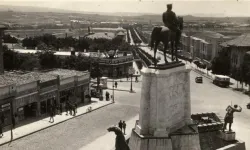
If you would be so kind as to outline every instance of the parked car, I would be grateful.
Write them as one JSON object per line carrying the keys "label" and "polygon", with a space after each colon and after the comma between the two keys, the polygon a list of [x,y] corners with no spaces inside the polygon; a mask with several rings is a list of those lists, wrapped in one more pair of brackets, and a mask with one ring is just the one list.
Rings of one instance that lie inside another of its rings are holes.
{"label": "parked car", "polygon": [[250,110],[250,103],[249,103],[246,105],[248,110],[249,108]]}
{"label": "parked car", "polygon": [[200,76],[199,76],[195,78],[195,82],[198,83],[203,83],[203,78]]}
{"label": "parked car", "polygon": [[213,80],[213,84],[217,85],[218,86],[225,87],[229,87],[230,83],[230,78],[228,76],[220,75],[215,75],[214,79]]}

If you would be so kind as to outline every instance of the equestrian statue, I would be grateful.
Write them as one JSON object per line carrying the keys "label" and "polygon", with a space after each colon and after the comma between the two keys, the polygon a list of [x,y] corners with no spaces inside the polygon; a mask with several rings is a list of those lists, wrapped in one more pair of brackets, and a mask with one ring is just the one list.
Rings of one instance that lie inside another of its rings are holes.
{"label": "equestrian statue", "polygon": [[115,150],[130,150],[130,149],[126,141],[123,133],[120,128],[119,128],[115,126],[111,127],[110,126],[107,130],[110,132],[113,131],[116,135]]}
{"label": "equestrian statue", "polygon": [[[154,58],[156,58],[156,54],[157,48],[160,42],[162,42],[164,45],[164,58],[167,65],[168,62],[166,58],[166,51],[168,48],[169,41],[171,44],[171,57],[173,62],[175,58],[177,62],[178,61],[177,54],[177,48],[180,42],[181,34],[182,29],[183,31],[183,18],[181,17],[176,17],[176,15],[172,10],[172,4],[167,4],[167,11],[163,13],[162,18],[165,26],[158,26],[154,27],[152,32],[151,35],[151,51],[154,47]],[[156,60],[154,65],[156,66]]]}

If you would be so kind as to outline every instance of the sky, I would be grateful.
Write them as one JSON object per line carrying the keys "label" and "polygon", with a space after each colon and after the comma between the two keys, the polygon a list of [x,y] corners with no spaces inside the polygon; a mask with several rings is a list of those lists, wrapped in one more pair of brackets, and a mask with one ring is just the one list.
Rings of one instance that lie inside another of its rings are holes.
{"label": "sky", "polygon": [[0,5],[4,5],[27,6],[35,6],[51,8],[56,8],[68,10],[84,11],[95,12],[122,12],[145,13],[152,13],[157,14],[161,13],[166,10],[166,4],[171,3],[173,4],[173,11],[178,15],[187,15],[200,14],[204,14],[212,16],[224,16],[222,17],[229,16],[227,17],[236,16],[250,16],[250,0],[190,0],[176,0],[172,1],[168,0],[0,0]]}

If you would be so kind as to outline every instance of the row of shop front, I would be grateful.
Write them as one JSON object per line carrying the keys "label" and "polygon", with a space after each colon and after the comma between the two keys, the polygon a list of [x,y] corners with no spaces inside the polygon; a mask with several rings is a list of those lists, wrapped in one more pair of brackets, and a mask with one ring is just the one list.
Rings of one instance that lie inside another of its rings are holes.
{"label": "row of shop front", "polygon": [[31,118],[43,116],[47,116],[49,112],[50,108],[52,104],[55,106],[60,106],[64,109],[66,101],[68,101],[68,96],[70,92],[74,96],[73,102],[78,104],[81,103],[86,103],[91,102],[87,95],[89,95],[89,82],[90,81],[86,80],[80,84],[76,85],[74,82],[63,85],[58,86],[53,84],[40,89],[36,87],[30,89],[25,91],[18,95],[3,99],[0,99],[0,107],[1,109],[0,114],[2,125],[3,127],[10,125],[13,120],[13,116],[15,118],[16,124],[26,119]]}

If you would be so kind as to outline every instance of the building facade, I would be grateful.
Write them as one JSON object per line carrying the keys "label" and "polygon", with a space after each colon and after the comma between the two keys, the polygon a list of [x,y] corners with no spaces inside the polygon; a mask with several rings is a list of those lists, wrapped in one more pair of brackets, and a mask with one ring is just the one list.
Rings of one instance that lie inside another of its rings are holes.
{"label": "building facade", "polygon": [[60,106],[61,104],[64,110],[65,103],[69,100],[69,94],[73,95],[72,103],[89,103],[90,100],[87,95],[89,95],[89,80],[90,76],[89,72],[83,72],[71,70],[63,69],[57,69],[52,71],[42,72],[33,72],[25,73],[7,72],[0,76],[0,103],[1,111],[0,116],[5,116],[2,118],[5,118],[4,125],[7,126],[11,124],[11,117],[15,116],[16,123],[27,119],[36,117],[41,116],[47,116],[49,112],[49,108],[53,105]]}
{"label": "building facade", "polygon": [[230,55],[230,60],[231,60],[230,64],[231,70],[238,69],[240,69],[244,59],[245,54],[249,51],[250,51],[250,34],[244,34],[236,38],[229,41],[225,42],[220,45],[222,50],[223,49],[229,51]]}
{"label": "building facade", "polygon": [[12,124],[11,119],[12,115],[12,101],[13,101],[16,94],[16,85],[14,84],[9,84],[5,86],[0,86],[0,117],[2,124],[2,126],[3,128],[11,125]]}
{"label": "building facade", "polygon": [[209,31],[203,31],[198,33],[191,35],[193,36],[187,36],[186,34],[182,34],[181,43],[182,43],[181,46],[184,52],[186,52],[190,53],[190,57],[193,59],[201,60],[204,63],[208,65],[210,65],[210,63],[213,59],[214,57],[218,56],[218,54],[221,49],[220,44],[231,39],[231,37],[228,37],[218,33]]}

